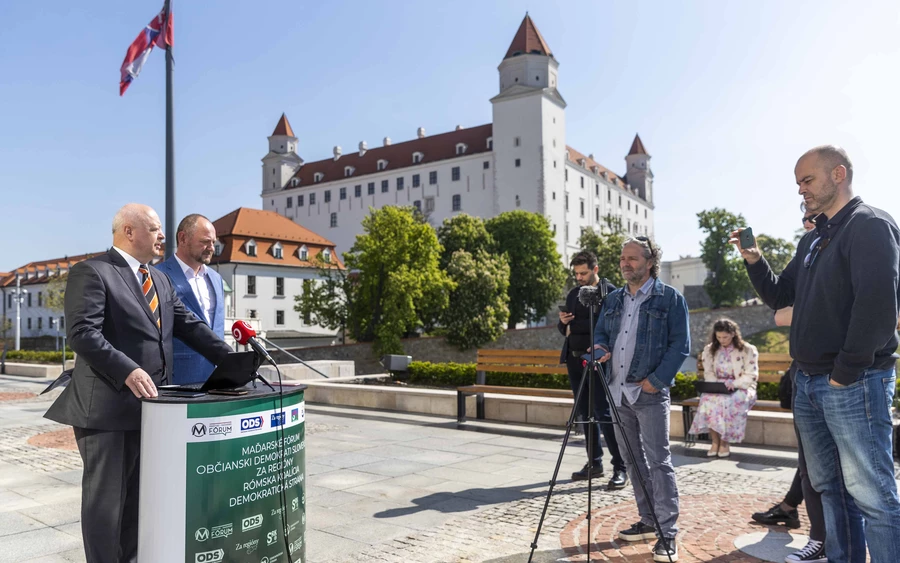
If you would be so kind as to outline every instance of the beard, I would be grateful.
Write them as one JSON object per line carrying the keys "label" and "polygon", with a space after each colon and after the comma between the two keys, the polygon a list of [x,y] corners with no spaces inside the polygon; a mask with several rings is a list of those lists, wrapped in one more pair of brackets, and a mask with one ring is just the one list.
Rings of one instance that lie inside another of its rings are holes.
{"label": "beard", "polygon": [[212,256],[212,253],[207,253],[205,252],[195,256],[194,259],[199,263],[206,265],[210,264]]}
{"label": "beard", "polygon": [[646,268],[642,269],[622,270],[621,272],[626,281],[633,283],[637,283],[643,279],[647,272]]}
{"label": "beard", "polygon": [[815,195],[810,199],[806,201],[806,210],[807,214],[817,214],[821,213],[830,207],[837,198],[838,186],[829,178],[824,182],[820,195]]}
{"label": "beard", "polygon": [[581,287],[592,286],[596,284],[599,280],[598,276],[594,274],[584,281],[578,280],[578,285]]}

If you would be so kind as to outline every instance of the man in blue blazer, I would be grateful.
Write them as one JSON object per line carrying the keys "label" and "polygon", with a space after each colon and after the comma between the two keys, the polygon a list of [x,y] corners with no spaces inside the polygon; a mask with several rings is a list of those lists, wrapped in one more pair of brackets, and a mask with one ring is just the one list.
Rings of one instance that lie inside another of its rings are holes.
{"label": "man in blue blazer", "polygon": [[[176,231],[177,247],[175,254],[158,265],[157,269],[167,274],[178,296],[186,307],[198,318],[205,321],[219,338],[224,338],[225,301],[222,277],[214,270],[207,267],[213,255],[216,238],[215,228],[207,218],[198,214],[191,214],[182,219]],[[215,367],[205,357],[176,337],[174,343],[174,365],[172,383],[178,384],[201,383],[206,381]]]}

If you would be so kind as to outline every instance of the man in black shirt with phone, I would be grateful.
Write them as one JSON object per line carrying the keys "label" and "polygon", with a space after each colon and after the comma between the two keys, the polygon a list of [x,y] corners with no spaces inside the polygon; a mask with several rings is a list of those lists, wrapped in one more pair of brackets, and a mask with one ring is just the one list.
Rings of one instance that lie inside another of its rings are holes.
{"label": "man in black shirt with phone", "polygon": [[[597,286],[600,282],[596,255],[588,251],[582,251],[573,256],[570,262],[577,284],[567,295],[565,306],[560,306],[558,329],[566,337],[561,354],[560,362],[566,364],[573,393],[577,394],[584,370],[582,357],[592,345],[590,338],[590,310],[579,302],[578,296],[580,288],[586,286]],[[598,477],[603,475],[601,435],[601,430],[609,448],[613,466],[613,475],[607,486],[607,490],[617,490],[625,487],[628,482],[624,461],[620,455],[605,393],[598,381],[593,385],[594,395],[593,406],[595,420],[604,421],[595,424],[593,430],[593,459],[589,459],[582,469],[572,474],[572,480],[587,480],[589,476]],[[587,381],[576,411],[583,421],[589,420]],[[595,322],[600,307],[596,307],[594,311]],[[611,291],[616,288],[610,284],[607,289]],[[586,446],[588,433],[585,428]]]}
{"label": "man in black shirt with phone", "polygon": [[834,563],[865,562],[867,547],[872,563],[895,563],[900,552],[900,502],[894,477],[891,444],[892,425],[890,407],[894,392],[898,339],[896,330],[900,284],[900,230],[890,214],[866,204],[852,192],[853,166],[844,149],[823,145],[806,152],[795,165],[795,177],[808,214],[815,214],[816,227],[799,241],[796,255],[779,276],[772,271],[755,244],[743,244],[740,230],[732,233],[730,242],[738,246],[753,285],[765,303],[775,309],[793,305],[789,350],[798,367],[795,380],[794,417],[803,445],[812,487],[821,493],[825,515],[827,560]]}

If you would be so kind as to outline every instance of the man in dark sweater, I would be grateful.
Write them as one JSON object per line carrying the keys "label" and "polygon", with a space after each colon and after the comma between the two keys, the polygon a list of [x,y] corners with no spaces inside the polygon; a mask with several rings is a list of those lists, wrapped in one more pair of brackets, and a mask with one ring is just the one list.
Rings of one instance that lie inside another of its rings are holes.
{"label": "man in dark sweater", "polygon": [[826,145],[810,150],[798,160],[794,173],[809,214],[817,214],[816,228],[799,241],[797,253],[780,276],[774,274],[756,246],[741,249],[737,230],[731,236],[745,260],[750,279],[763,301],[774,309],[794,305],[789,349],[798,366],[795,382],[794,415],[806,456],[811,483],[822,495],[827,532],[826,549],[830,563],[864,563],[867,543],[872,563],[896,562],[900,549],[900,502],[893,473],[890,406],[895,386],[898,303],[900,299],[900,231],[889,214],[864,203],[852,190],[853,167],[844,149]]}
{"label": "man in dark sweater", "polygon": [[[590,331],[590,309],[579,302],[578,295],[582,287],[599,285],[597,258],[592,252],[582,251],[573,256],[570,262],[577,284],[568,294],[566,300],[566,311],[560,311],[558,329],[566,337],[561,354],[560,362],[566,364],[573,393],[577,395],[584,369],[582,357],[591,346]],[[592,451],[588,448],[588,461],[582,469],[572,474],[572,480],[586,480],[589,476],[598,477],[603,475],[602,459],[601,430],[610,451],[613,475],[607,486],[608,491],[624,488],[628,481],[624,461],[620,455],[606,397],[599,379],[593,381],[593,416],[596,421],[591,432],[592,441],[588,441],[589,433],[585,425],[585,445],[592,444]],[[585,386],[577,406],[577,412],[583,421],[589,420],[588,381]],[[607,292],[615,290],[614,286],[607,283]],[[595,307],[594,316],[595,322],[600,308]]]}

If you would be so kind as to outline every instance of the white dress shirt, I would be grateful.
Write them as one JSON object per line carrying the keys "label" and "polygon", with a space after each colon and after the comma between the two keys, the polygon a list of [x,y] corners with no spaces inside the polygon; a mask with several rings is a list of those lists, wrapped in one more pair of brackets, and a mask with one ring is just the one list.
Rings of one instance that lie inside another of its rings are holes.
{"label": "white dress shirt", "polygon": [[204,313],[207,324],[212,325],[212,317],[214,313],[216,304],[215,295],[211,288],[211,283],[209,279],[207,266],[202,263],[197,274],[194,269],[185,263],[176,255],[174,255],[185,276],[201,308]]}
{"label": "white dress shirt", "polygon": [[123,250],[113,245],[114,250],[115,250],[124,258],[135,275],[138,282],[138,287],[142,287],[143,280],[143,276],[137,271],[142,264],[142,263],[132,256]]}

